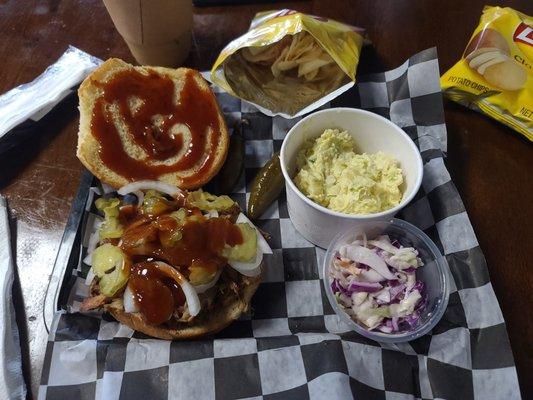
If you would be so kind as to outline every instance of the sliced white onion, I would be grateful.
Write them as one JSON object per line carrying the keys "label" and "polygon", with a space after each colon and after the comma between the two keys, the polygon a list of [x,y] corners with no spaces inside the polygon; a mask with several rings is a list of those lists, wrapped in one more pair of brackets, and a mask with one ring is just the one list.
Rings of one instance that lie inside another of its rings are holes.
{"label": "sliced white onion", "polygon": [[215,218],[219,217],[219,214],[217,210],[212,210],[210,211],[205,215],[209,218]]}
{"label": "sliced white onion", "polygon": [[200,299],[199,301],[198,295],[194,288],[186,279],[181,273],[167,263],[156,261],[154,263],[160,271],[170,278],[176,281],[181,287],[184,293],[188,307],[190,316],[197,316],[201,309]]}
{"label": "sliced white onion", "polygon": [[156,190],[162,193],[175,197],[184,192],[175,186],[160,181],[148,180],[142,180],[127,184],[119,189],[117,193],[121,195],[125,195],[129,193],[133,193],[139,190]]}
{"label": "sliced white onion", "polygon": [[387,303],[391,301],[391,294],[388,288],[384,288],[384,289],[375,294],[374,298],[384,303]]}
{"label": "sliced white onion", "polygon": [[261,252],[265,254],[273,254],[272,250],[269,245],[268,243],[259,230],[243,213],[240,213],[236,221],[238,223],[243,223],[245,222],[250,224],[256,230],[257,234],[258,246]]}
{"label": "sliced white onion", "polygon": [[368,244],[381,249],[388,252],[388,253],[395,254],[397,253],[399,249],[394,246],[389,242],[387,240],[384,236],[378,238],[378,240],[372,240],[368,241]]}
{"label": "sliced white onion", "polygon": [[203,293],[214,286],[218,280],[222,272],[222,269],[219,269],[211,281],[205,284],[199,285],[193,285],[193,286],[197,293]]}
{"label": "sliced white onion", "polygon": [[354,245],[343,245],[339,250],[341,256],[360,263],[364,264],[373,269],[382,276],[387,279],[396,279],[394,275],[390,272],[385,262],[375,253],[371,250],[365,247]]}
{"label": "sliced white onion", "polygon": [[371,270],[361,270],[360,274],[359,276],[361,281],[366,282],[374,283],[381,282],[385,280],[385,278],[374,270],[370,269]]}
{"label": "sliced white onion", "polygon": [[92,266],[92,252],[88,252],[86,256],[84,257],[83,262],[84,263],[90,266]]}
{"label": "sliced white onion", "polygon": [[273,254],[273,252],[268,243],[261,233],[257,230],[258,236],[258,247],[263,254]]}
{"label": "sliced white onion", "polygon": [[415,275],[413,274],[409,274],[408,276],[407,274],[406,285],[406,295],[409,294],[415,285],[416,281]]}
{"label": "sliced white onion", "polygon": [[192,285],[187,281],[185,280],[181,282],[181,287],[185,295],[188,307],[189,313],[191,316],[195,316],[199,314],[201,307],[200,301],[197,293]]}
{"label": "sliced white onion", "polygon": [[85,285],[90,286],[95,277],[95,275],[92,268],[90,268],[87,274],[85,281]]}
{"label": "sliced white onion", "polygon": [[144,194],[141,190],[137,190],[137,191],[132,192],[137,198],[137,206],[140,207],[142,206],[144,198]]}
{"label": "sliced white onion", "polygon": [[260,250],[258,245],[256,256],[254,261],[248,262],[244,262],[232,260],[229,260],[228,263],[230,266],[243,275],[250,277],[258,276],[261,272],[261,265],[263,258],[263,254]]}
{"label": "sliced white onion", "polygon": [[127,285],[124,292],[123,298],[124,310],[126,313],[130,313],[139,312],[139,308],[135,301],[135,299],[133,293],[130,288],[129,285]]}
{"label": "sliced white onion", "polygon": [[92,266],[92,254],[96,248],[99,242],[99,225],[96,230],[90,234],[87,250],[87,254],[83,260],[84,263],[90,266]]}
{"label": "sliced white onion", "polygon": [[[91,186],[90,191],[99,196],[101,196],[102,193],[99,187],[92,187]],[[104,185],[103,183],[102,185]]]}

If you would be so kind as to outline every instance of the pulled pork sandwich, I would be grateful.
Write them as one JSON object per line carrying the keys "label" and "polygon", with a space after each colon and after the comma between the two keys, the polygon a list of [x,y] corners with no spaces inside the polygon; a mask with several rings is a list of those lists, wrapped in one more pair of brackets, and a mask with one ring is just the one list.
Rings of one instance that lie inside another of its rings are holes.
{"label": "pulled pork sandwich", "polygon": [[88,278],[90,282],[90,296],[82,303],[82,311],[102,309],[133,329],[154,337],[165,339],[179,339],[192,338],[214,333],[225,327],[247,310],[252,296],[260,283],[263,254],[272,252],[258,229],[241,213],[238,204],[227,196],[215,196],[201,190],[186,192],[159,181],[139,181],[120,188],[116,197],[101,197],[94,202],[103,217],[93,235],[86,260],[91,266]]}

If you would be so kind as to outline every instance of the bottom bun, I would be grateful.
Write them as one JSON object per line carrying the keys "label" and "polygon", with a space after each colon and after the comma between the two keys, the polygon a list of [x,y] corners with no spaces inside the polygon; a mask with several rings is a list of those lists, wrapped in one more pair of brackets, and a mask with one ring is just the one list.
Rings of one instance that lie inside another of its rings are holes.
{"label": "bottom bun", "polygon": [[261,281],[261,276],[250,278],[241,275],[243,289],[239,293],[240,296],[232,292],[231,299],[227,299],[221,307],[217,307],[204,314],[202,313],[189,323],[179,323],[176,328],[170,328],[160,324],[156,326],[147,324],[143,317],[140,313],[127,313],[121,308],[113,307],[113,302],[104,307],[116,320],[128,326],[134,330],[138,331],[150,336],[162,339],[190,339],[216,333],[226,327],[239,317],[243,313],[247,311],[250,305],[251,299],[258,287]]}

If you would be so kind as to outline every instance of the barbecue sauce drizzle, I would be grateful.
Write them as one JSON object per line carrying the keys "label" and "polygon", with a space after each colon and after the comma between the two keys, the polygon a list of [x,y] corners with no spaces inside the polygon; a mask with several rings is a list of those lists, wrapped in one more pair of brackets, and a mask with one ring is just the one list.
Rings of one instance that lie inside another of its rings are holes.
{"label": "barbecue sauce drizzle", "polygon": [[[122,250],[131,256],[136,262],[132,267],[128,284],[133,294],[134,300],[140,311],[148,323],[158,325],[168,321],[175,309],[185,303],[185,297],[180,286],[160,272],[151,262],[158,260],[165,261],[179,270],[183,275],[188,276],[190,266],[201,266],[208,269],[212,268],[214,272],[225,265],[228,261],[219,255],[225,245],[234,246],[242,243],[243,239],[240,229],[225,218],[206,218],[199,215],[198,220],[186,222],[183,226],[179,226],[176,220],[168,214],[155,217],[146,216],[139,212],[137,207],[121,207],[119,219],[125,223],[123,239],[128,237],[130,230],[135,230],[134,235],[140,238],[149,236],[154,237],[154,226],[159,234],[144,249],[143,254],[139,254],[123,240]],[[174,246],[165,245],[161,240],[163,236],[171,233],[179,228],[182,233],[182,239]]]}
{"label": "barbecue sauce drizzle", "polygon": [[[192,71],[185,74],[184,84],[179,94],[179,102],[176,101],[176,88],[172,79],[150,71],[146,74],[130,69],[121,71],[112,76],[107,82],[98,84],[103,93],[95,102],[91,122],[91,132],[100,145],[99,151],[101,160],[108,168],[132,181],[144,179],[155,179],[166,173],[182,171],[195,167],[196,172],[183,180],[190,185],[201,180],[202,176],[212,165],[221,133],[218,109],[215,98],[211,92],[200,88]],[[130,156],[125,149],[116,124],[126,125],[129,138],[145,152],[145,158],[139,160]],[[190,130],[190,140],[184,139],[182,134],[173,134],[172,128],[177,124],[184,124]],[[172,164],[161,163],[182,153],[182,157]],[[131,109],[129,102],[135,99],[142,101],[136,109]],[[163,121],[156,125],[153,119],[158,115]],[[118,110],[119,121],[115,121],[117,112],[113,113],[112,109]]]}
{"label": "barbecue sauce drizzle", "polygon": [[153,267],[153,263],[149,262],[136,263],[132,268],[128,284],[133,295],[133,300],[148,323],[156,325],[162,324],[170,319],[176,307],[183,305],[185,302],[185,296],[180,286],[174,281],[170,279]]}

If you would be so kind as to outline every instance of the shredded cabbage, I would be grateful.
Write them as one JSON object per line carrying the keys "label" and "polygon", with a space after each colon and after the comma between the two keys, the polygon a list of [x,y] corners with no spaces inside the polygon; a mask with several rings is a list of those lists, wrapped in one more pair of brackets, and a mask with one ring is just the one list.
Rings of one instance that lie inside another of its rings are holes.
{"label": "shredded cabbage", "polygon": [[411,248],[401,248],[393,255],[389,257],[387,263],[392,266],[396,269],[401,270],[405,270],[411,268],[418,268],[422,263],[418,257],[418,253],[415,249]]}
{"label": "shredded cabbage", "polygon": [[332,290],[339,305],[346,312],[355,320],[370,330],[378,330],[385,333],[396,333],[413,329],[419,322],[421,314],[426,306],[426,299],[424,282],[416,279],[416,270],[423,265],[417,250],[411,247],[403,247],[396,240],[392,241],[386,234],[373,240],[357,240],[341,246],[332,261],[329,272]]}

